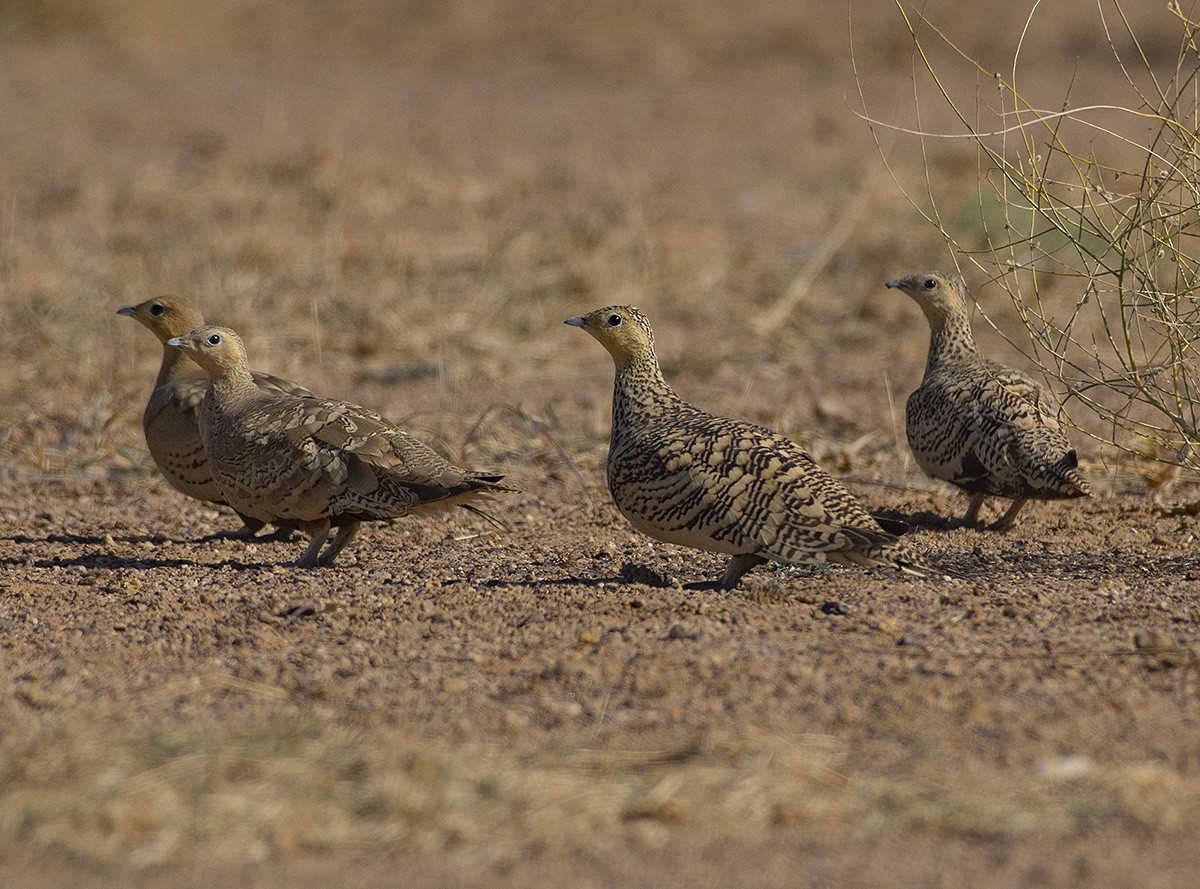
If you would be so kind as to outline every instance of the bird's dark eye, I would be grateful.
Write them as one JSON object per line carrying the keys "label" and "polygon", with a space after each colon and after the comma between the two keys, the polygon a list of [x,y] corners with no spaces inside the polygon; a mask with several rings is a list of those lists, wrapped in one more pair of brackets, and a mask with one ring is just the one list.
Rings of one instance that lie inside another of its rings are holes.
{"label": "bird's dark eye", "polygon": [[617,313],[613,313],[608,316],[606,322],[610,327],[614,327],[618,326],[622,323],[623,319],[621,315]]}
{"label": "bird's dark eye", "polygon": [[165,307],[160,303],[155,302],[149,307],[149,313],[154,316],[159,316],[165,313]]}
{"label": "bird's dark eye", "polygon": [[929,278],[925,280],[923,285],[926,290],[934,290],[938,285],[938,281],[934,278]]}
{"label": "bird's dark eye", "polygon": [[222,342],[222,338],[220,334],[216,333],[210,333],[206,339],[206,343],[211,346],[217,346]]}

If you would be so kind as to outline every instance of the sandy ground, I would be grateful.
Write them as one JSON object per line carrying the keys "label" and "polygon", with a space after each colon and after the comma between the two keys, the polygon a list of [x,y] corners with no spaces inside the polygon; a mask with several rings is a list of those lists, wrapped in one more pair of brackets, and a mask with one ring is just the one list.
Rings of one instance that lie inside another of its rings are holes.
{"label": "sandy ground", "polygon": [[[921,375],[928,330],[915,305],[881,285],[890,277],[951,260],[888,175],[856,106],[908,120],[912,114],[910,41],[893,4],[854,3],[855,81],[846,16],[814,28],[820,4],[627,3],[589,14],[560,3],[349,4],[330,22],[319,5],[215,4],[208,13],[147,1],[106,13],[81,0],[52,13],[32,2],[0,14],[0,318],[0,479],[0,882],[7,886],[398,885],[1193,886],[1200,877],[1200,566],[1192,554],[1197,520],[1168,506],[1195,498],[1194,482],[1122,457],[1075,433],[1097,494],[1085,502],[1031,505],[1010,534],[945,528],[966,498],[920,474],[903,446],[903,399]],[[236,520],[172,492],[148,461],[138,421],[160,354],[150,334],[113,312],[155,293],[184,293],[245,334],[254,365],[386,413],[463,463],[503,471],[520,490],[497,503],[504,530],[467,515],[368,527],[334,569],[293,569],[301,544],[212,540]],[[654,320],[667,376],[689,401],[792,433],[876,511],[911,525],[911,545],[956,573],[954,579],[912,579],[885,571],[760,567],[732,594],[684,587],[719,575],[722,560],[640,538],[614,510],[603,483],[612,361],[564,317],[619,301],[640,304]],[[1031,37],[1029,88],[1052,97],[1078,57],[1081,90],[1101,94],[1121,78],[1106,67],[1093,6],[1080,2]],[[883,152],[918,194],[927,163],[939,204],[969,233],[976,169],[968,148],[887,137]],[[946,0],[929,11],[972,52],[1009,58],[1021,23]],[[980,339],[991,354],[1021,364],[1005,294],[980,287]],[[1170,20],[1139,11],[1151,47],[1176,44]],[[763,325],[783,299],[795,308]]]}

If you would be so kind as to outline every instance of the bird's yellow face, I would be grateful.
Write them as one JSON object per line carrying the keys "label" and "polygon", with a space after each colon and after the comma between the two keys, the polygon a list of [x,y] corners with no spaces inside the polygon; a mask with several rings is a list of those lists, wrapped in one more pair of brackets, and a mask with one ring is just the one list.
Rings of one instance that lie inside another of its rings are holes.
{"label": "bird's yellow face", "polygon": [[163,343],[173,337],[180,336],[202,325],[203,318],[199,311],[186,303],[166,297],[160,297],[144,301],[138,305],[124,307],[118,310],[117,314],[132,317],[156,334]]}
{"label": "bird's yellow face", "polygon": [[966,308],[960,280],[938,272],[926,272],[888,281],[886,286],[901,290],[910,296],[922,309],[926,316],[932,318],[943,317],[952,312]]}
{"label": "bird's yellow face", "polygon": [[654,344],[653,333],[648,320],[637,308],[630,306],[611,306],[595,310],[584,315],[568,318],[564,323],[584,329],[602,344],[619,363],[647,353],[653,356]]}
{"label": "bird's yellow face", "polygon": [[215,379],[220,377],[233,370],[245,367],[247,359],[243,343],[235,332],[227,328],[208,325],[193,330],[181,336],[174,337],[167,341],[167,345],[177,348],[184,352]]}

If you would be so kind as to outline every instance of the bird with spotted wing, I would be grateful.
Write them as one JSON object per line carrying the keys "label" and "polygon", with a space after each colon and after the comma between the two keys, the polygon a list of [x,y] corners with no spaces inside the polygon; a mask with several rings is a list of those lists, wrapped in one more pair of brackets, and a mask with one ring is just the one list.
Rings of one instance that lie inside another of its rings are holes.
{"label": "bird with spotted wing", "polygon": [[924,312],[932,333],[923,381],[907,400],[906,428],[909,445],[919,465],[929,476],[950,482],[971,496],[968,508],[958,525],[974,525],[988,495],[1012,499],[1005,514],[991,527],[997,530],[1009,530],[1028,499],[1072,499],[1090,494],[1090,488],[1079,467],[1077,451],[1069,445],[1057,417],[1058,408],[1035,382],[1024,374],[982,356],[976,344],[967,313],[967,298],[962,280],[931,271],[889,281],[886,286],[906,292]]}
{"label": "bird with spotted wing", "polygon": [[[480,513],[468,500],[514,489],[498,484],[503,476],[460,468],[373,411],[346,402],[267,391],[256,385],[249,371],[244,345],[236,333],[226,328],[206,326],[167,341],[187,354],[210,376],[210,385],[199,412],[200,432],[214,477],[226,501],[243,515],[309,534],[310,542],[297,564],[302,567],[330,566],[364,521],[385,521],[409,514],[429,515],[459,505]],[[339,530],[322,553],[322,549],[333,527]]]}
{"label": "bird with spotted wing", "polygon": [[[143,429],[149,452],[167,482],[181,493],[203,502],[222,504],[226,502],[214,478],[204,451],[198,427],[197,412],[209,385],[209,376],[180,350],[166,345],[167,341],[202,326],[205,321],[197,308],[181,299],[158,297],[118,309],[117,314],[133,318],[153,332],[163,344],[163,355],[156,381],[143,415]],[[299,385],[269,374],[255,371],[251,375],[255,384],[265,390],[307,396],[313,394]],[[243,527],[229,535],[241,539],[252,539],[265,523],[242,514]]]}
{"label": "bird with spotted wing", "polygon": [[853,495],[819,466],[795,441],[761,426],[709,414],[684,402],[665,381],[656,356],[651,324],[636,307],[610,306],[565,321],[586,331],[609,351],[615,364],[611,438],[607,466],[608,486],[617,507],[636,529],[658,540],[732,557],[717,587],[733,590],[746,572],[766,561],[893,567],[918,576],[936,571],[898,539],[878,525]]}

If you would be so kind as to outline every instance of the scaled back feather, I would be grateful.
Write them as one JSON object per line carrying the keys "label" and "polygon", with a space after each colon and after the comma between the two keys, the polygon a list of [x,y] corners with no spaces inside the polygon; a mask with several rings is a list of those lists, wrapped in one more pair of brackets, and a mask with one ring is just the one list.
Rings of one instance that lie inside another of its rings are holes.
{"label": "scaled back feather", "polygon": [[[410,513],[434,513],[479,496],[514,490],[499,483],[503,476],[460,468],[375,412],[344,401],[263,390],[249,373],[244,344],[233,330],[207,325],[168,342],[187,353],[207,372],[212,383],[199,411],[200,434],[215,478],[226,501],[244,515],[309,534],[311,541],[298,563],[302,567],[331,564],[362,522],[390,520]],[[321,549],[334,526],[339,532],[322,554]]]}
{"label": "scaled back feather", "polygon": [[966,291],[961,280],[934,271],[888,281],[887,286],[904,291],[920,306],[930,325],[931,340],[923,382],[907,399],[906,435],[917,462],[929,476],[953,483],[972,497],[961,524],[974,524],[986,496],[1010,497],[1012,505],[994,527],[1001,530],[1009,528],[1028,499],[1060,499],[1087,496],[1091,490],[1079,468],[1077,452],[1069,445],[1058,419],[1058,408],[1035,382],[1023,373],[981,356],[968,319]]}
{"label": "scaled back feather", "polygon": [[608,350],[615,362],[611,439],[607,465],[608,486],[617,507],[636,529],[659,540],[732,557],[719,585],[727,590],[735,587],[744,573],[766,560],[794,563],[826,562],[845,565],[886,566],[921,575],[933,570],[916,554],[880,526],[852,494],[819,466],[795,441],[756,424],[711,415],[686,403],[665,383],[654,349],[654,336],[648,319],[634,306],[609,306],[565,321],[588,332]]}

